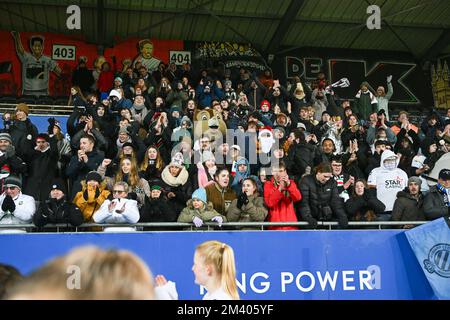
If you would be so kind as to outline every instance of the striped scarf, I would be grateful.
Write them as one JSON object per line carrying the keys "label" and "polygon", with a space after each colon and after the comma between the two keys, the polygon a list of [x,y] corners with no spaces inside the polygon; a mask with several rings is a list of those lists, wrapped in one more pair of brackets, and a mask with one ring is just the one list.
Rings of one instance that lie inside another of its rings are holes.
{"label": "striped scarf", "polygon": [[450,207],[450,197],[448,189],[447,189],[441,185],[442,184],[437,183],[436,187],[439,193],[442,194],[444,198],[444,202],[447,207]]}

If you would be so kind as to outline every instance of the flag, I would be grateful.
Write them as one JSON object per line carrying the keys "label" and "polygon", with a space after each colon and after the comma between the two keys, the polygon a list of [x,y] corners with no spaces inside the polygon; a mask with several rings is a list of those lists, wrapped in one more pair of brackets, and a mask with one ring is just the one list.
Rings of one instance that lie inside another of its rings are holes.
{"label": "flag", "polygon": [[440,299],[450,299],[450,228],[444,218],[440,218],[405,232],[410,245],[415,254],[418,261],[436,296]]}

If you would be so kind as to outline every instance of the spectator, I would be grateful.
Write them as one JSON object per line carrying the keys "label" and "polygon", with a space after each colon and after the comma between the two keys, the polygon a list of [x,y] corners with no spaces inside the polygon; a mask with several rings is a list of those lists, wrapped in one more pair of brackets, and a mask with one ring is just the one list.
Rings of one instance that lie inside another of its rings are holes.
{"label": "spectator", "polygon": [[201,188],[205,188],[209,185],[214,184],[214,175],[217,169],[215,158],[213,152],[206,150],[208,151],[203,151],[200,161],[197,164],[197,174],[198,186]]}
{"label": "spectator", "polygon": [[82,93],[86,94],[90,92],[91,90],[92,85],[93,87],[95,81],[92,72],[88,70],[86,65],[87,59],[86,57],[80,57],[78,61],[78,65],[74,71],[73,70],[72,79],[72,85],[74,86],[78,86],[81,90]]}
{"label": "spectator", "polygon": [[368,184],[370,188],[376,188],[377,198],[385,204],[385,213],[379,215],[379,220],[383,221],[387,221],[391,219],[391,213],[396,199],[397,193],[407,187],[408,176],[403,170],[397,167],[399,162],[398,156],[393,151],[387,150],[382,153],[381,157],[380,166],[372,170],[368,179]]}
{"label": "spectator", "polygon": [[167,199],[163,194],[161,184],[154,182],[151,187],[150,197],[146,197],[145,204],[142,210],[140,222],[176,222],[178,217],[178,213],[172,207],[170,203]]}
{"label": "spectator", "polygon": [[176,153],[172,159],[168,166],[166,166],[162,172],[161,176],[163,181],[167,186],[167,197],[171,202],[176,213],[179,214],[184,207],[187,201],[192,193],[192,187],[188,172],[183,164],[183,155],[180,153]]}
{"label": "spectator", "polygon": [[[13,224],[26,224],[31,223],[33,215],[35,214],[36,208],[34,199],[30,196],[26,195],[22,193],[22,183],[19,177],[10,175],[5,180],[4,191],[0,197],[0,224],[4,225]],[[13,232],[18,230],[2,229],[0,231]],[[23,233],[23,230],[18,231]]]}
{"label": "spectator", "polygon": [[229,222],[260,222],[264,221],[267,216],[268,211],[264,203],[264,198],[259,195],[258,188],[256,181],[252,178],[245,178],[242,184],[242,191],[239,197],[233,200],[227,213],[227,218]]}
{"label": "spectator", "polygon": [[250,176],[250,168],[249,163],[247,159],[243,157],[238,158],[238,159],[236,164],[237,168],[231,187],[238,197],[241,194],[242,190],[242,182]]}
{"label": "spectator", "polygon": [[187,201],[186,206],[180,214],[178,218],[178,222],[193,222],[196,228],[200,228],[204,222],[208,222],[210,221],[217,222],[219,227],[221,227],[222,223],[226,221],[226,217],[220,214],[213,208],[213,204],[211,202],[207,202],[206,189],[200,188],[193,192],[191,200]]}
{"label": "spectator", "polygon": [[38,210],[33,217],[33,223],[40,228],[47,224],[69,224],[76,227],[83,223],[83,215],[79,208],[69,201],[66,197],[66,189],[64,181],[57,179],[53,181],[48,199],[40,203]]}
{"label": "spectator", "polygon": [[0,134],[0,189],[1,193],[4,189],[4,181],[10,174],[13,175],[18,176],[25,173],[27,169],[26,163],[20,158],[16,154],[15,148],[12,144],[12,140],[10,134],[4,132]]}
{"label": "spectator", "polygon": [[80,186],[81,180],[85,178],[87,174],[91,171],[95,171],[102,162],[104,157],[102,153],[94,149],[95,145],[95,141],[93,137],[89,135],[84,135],[80,140],[80,146],[77,154],[72,157],[66,171],[67,176],[71,179],[72,183],[72,193],[73,195],[80,190]]}
{"label": "spectator", "polygon": [[381,201],[377,199],[376,195],[370,190],[368,188],[366,181],[362,179],[358,179],[355,183],[352,194],[348,201],[345,202],[345,208],[348,216],[350,220],[355,221],[373,221],[377,220],[377,215],[383,213],[385,210],[385,205]]}
{"label": "spectator", "polygon": [[333,173],[333,178],[336,184],[340,198],[342,198],[344,202],[348,200],[353,188],[353,185],[356,179],[343,170],[343,162],[341,156],[334,156],[331,161],[331,165]]}
{"label": "spectator", "polygon": [[147,148],[144,159],[141,164],[139,169],[140,171],[140,175],[150,182],[161,178],[162,171],[164,170],[165,166],[158,148],[154,146],[151,146]]}
{"label": "spectator", "polygon": [[[408,179],[408,187],[403,191],[397,192],[397,198],[395,201],[392,213],[392,221],[421,221],[425,220],[424,212],[423,207],[424,201],[424,197],[421,191],[421,186],[422,182],[420,178],[416,176],[413,176]],[[403,228],[408,229],[413,227],[413,225],[404,225]]]}
{"label": "spectator", "polygon": [[388,91],[386,94],[385,89],[382,85],[377,88],[377,92],[376,96],[378,103],[378,111],[384,110],[386,114],[386,118],[388,121],[390,120],[389,109],[388,103],[393,94],[393,87],[391,82],[392,80],[392,75],[387,76],[387,83]]}
{"label": "spectator", "polygon": [[24,144],[24,140],[30,140],[34,141],[38,134],[37,128],[31,121],[28,117],[29,113],[29,107],[24,103],[19,103],[16,107],[16,114],[15,119],[10,127],[9,131],[13,144],[16,148],[16,152],[18,156],[22,158],[23,154],[21,148]]}
{"label": "spectator", "polygon": [[79,86],[72,86],[70,90],[71,91],[71,95],[69,97],[68,104],[66,105],[71,106],[75,109],[80,108],[86,110],[87,102],[87,101],[82,92]]}
{"label": "spectator", "polygon": [[[100,100],[102,100],[106,98],[113,85],[114,75],[114,71],[111,70],[111,66],[108,62],[104,62],[101,67],[101,71],[99,77],[97,81],[97,87],[100,93]],[[113,60],[114,64],[115,66],[115,60]]]}
{"label": "spectator", "polygon": [[356,101],[355,106],[356,110],[360,117],[360,118],[365,120],[369,119],[370,114],[377,112],[378,108],[378,103],[377,99],[373,93],[369,89],[369,84],[365,81],[361,83],[360,89],[356,95]]}
{"label": "spectator", "polygon": [[92,222],[94,213],[100,208],[103,203],[108,197],[110,195],[110,191],[107,190],[106,185],[102,180],[100,174],[94,171],[90,171],[86,176],[86,180],[82,181],[82,187],[81,191],[76,194],[73,202],[81,211],[83,215],[85,222]]}
{"label": "spectator", "polygon": [[438,183],[434,186],[430,187],[429,193],[425,196],[424,201],[423,209],[427,220],[432,220],[437,219],[441,217],[446,217],[450,215],[450,169],[442,169],[439,173],[438,179]]}
{"label": "spectator", "polygon": [[[302,199],[302,195],[298,189],[294,181],[288,176],[284,162],[280,162],[272,168],[273,177],[270,181],[266,181],[264,185],[264,199],[268,209],[268,222],[298,222],[294,207],[294,204]],[[295,230],[299,228],[293,226],[278,226],[274,227],[269,227],[270,230]]]}
{"label": "spectator", "polygon": [[93,217],[94,223],[119,224],[133,224],[138,222],[140,217],[137,201],[135,200],[128,199],[128,191],[130,188],[126,182],[120,181],[114,183],[112,194],[114,199],[110,200],[108,199],[104,201],[99,210],[94,213]]}
{"label": "spectator", "polygon": [[306,143],[304,132],[299,129],[293,131],[294,138],[292,146],[289,148],[288,159],[289,169],[288,167],[289,174],[297,179],[299,179],[305,172],[309,173],[314,166],[319,158],[319,154],[318,150],[316,146],[307,142]]}
{"label": "spectator", "polygon": [[332,177],[332,169],[330,165],[326,163],[321,163],[316,168],[314,174],[306,175],[299,181],[299,186],[302,197],[299,207],[300,213],[303,219],[309,223],[312,228],[317,228],[317,221],[338,221],[341,228],[346,228],[348,224],[348,219],[344,208],[342,199],[339,196],[338,189],[336,183]]}
{"label": "spectator", "polygon": [[236,193],[231,189],[230,184],[230,174],[229,169],[224,166],[219,166],[216,171],[214,175],[214,184],[209,185],[205,188],[207,196],[207,201],[212,203],[216,211],[221,215],[226,216],[230,205],[233,200],[237,198]]}
{"label": "spectator", "polygon": [[65,171],[70,160],[72,151],[69,141],[65,137],[62,132],[62,128],[60,122],[53,118],[48,119],[49,124],[48,128],[48,132],[50,139],[54,136],[56,140],[56,144],[58,152],[57,175],[59,177],[65,177]]}
{"label": "spectator", "polygon": [[410,129],[414,130],[415,134],[419,132],[419,128],[410,122],[409,117],[409,113],[403,110],[399,112],[397,122],[392,127],[391,125],[391,130],[397,135],[402,128],[406,128],[409,124],[409,129]]}

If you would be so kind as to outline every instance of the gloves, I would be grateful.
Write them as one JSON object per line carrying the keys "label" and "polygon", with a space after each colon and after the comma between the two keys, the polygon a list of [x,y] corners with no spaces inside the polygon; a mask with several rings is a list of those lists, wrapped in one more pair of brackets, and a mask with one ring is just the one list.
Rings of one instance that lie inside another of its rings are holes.
{"label": "gloves", "polygon": [[240,196],[238,198],[237,202],[237,206],[240,210],[242,207],[242,206],[248,204],[249,201],[246,193],[244,192],[242,192]]}
{"label": "gloves", "polygon": [[341,229],[346,229],[348,226],[348,218],[345,216],[343,216],[339,218],[338,222]]}
{"label": "gloves", "polygon": [[203,220],[198,217],[195,216],[193,219],[193,222],[196,227],[201,227],[203,224]]}
{"label": "gloves", "polygon": [[313,229],[316,229],[318,225],[318,224],[317,220],[312,217],[307,217],[309,218],[305,218],[306,222],[308,222],[310,227]]}
{"label": "gloves", "polygon": [[392,75],[389,75],[387,78],[387,82],[390,83],[392,79]]}
{"label": "gloves", "polygon": [[211,221],[213,221],[217,222],[219,227],[221,227],[223,222],[223,218],[220,216],[216,216],[212,218]]}
{"label": "gloves", "polygon": [[98,187],[95,187],[95,189],[89,186],[88,186],[84,192],[83,194],[83,198],[88,202],[91,202],[98,198],[100,195],[100,191]]}
{"label": "gloves", "polygon": [[2,211],[6,212],[7,211],[11,212],[11,213],[15,211],[16,207],[16,206],[11,196],[10,195],[6,195],[2,204]]}

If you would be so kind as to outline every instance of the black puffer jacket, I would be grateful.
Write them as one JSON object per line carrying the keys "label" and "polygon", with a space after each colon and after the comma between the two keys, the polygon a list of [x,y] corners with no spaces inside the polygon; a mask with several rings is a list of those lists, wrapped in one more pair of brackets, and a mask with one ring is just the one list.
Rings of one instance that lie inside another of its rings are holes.
{"label": "black puffer jacket", "polygon": [[417,199],[412,196],[407,189],[404,190],[397,193],[397,198],[394,204],[391,220],[396,221],[421,221],[425,220],[423,208],[424,197],[422,193],[420,193]]}
{"label": "black puffer jacket", "polygon": [[167,200],[161,197],[157,199],[150,199],[146,197],[145,204],[142,210],[141,215],[140,222],[176,222],[178,217],[178,212],[171,206]]}
{"label": "black puffer jacket", "polygon": [[450,209],[445,204],[443,197],[439,192],[436,186],[431,186],[429,192],[426,196],[425,195],[423,209],[424,207],[424,213],[427,220],[432,220],[437,219],[441,217],[450,215]]}
{"label": "black puffer jacket", "polygon": [[305,172],[306,167],[310,166],[311,170],[321,159],[321,155],[317,147],[311,144],[304,142],[299,142],[301,143],[296,143],[290,147],[287,161],[288,167],[288,171],[290,176],[301,177]]}
{"label": "black puffer jacket", "polygon": [[[299,181],[299,188],[302,195],[302,200],[300,201],[299,208],[303,220],[308,221],[311,217],[317,220],[324,221],[339,220],[340,225],[342,226],[346,225],[348,221],[346,213],[344,209],[343,201],[339,196],[336,182],[332,178],[322,185],[316,178],[315,175],[306,175]],[[332,213],[329,212],[327,208],[331,208]]]}
{"label": "black puffer jacket", "polygon": [[70,202],[66,201],[65,197],[59,200],[53,199],[49,199],[41,203],[37,212],[33,217],[33,221],[36,226],[41,227],[49,223],[57,224],[58,223],[63,223],[70,224],[73,226],[80,226],[83,222],[83,216],[81,210],[74,204]]}
{"label": "black puffer jacket", "polygon": [[[371,210],[376,214],[384,213],[385,207],[384,203],[377,199],[376,195],[371,192],[372,191],[365,189],[363,196],[352,196],[345,204],[345,208],[347,213],[350,220],[369,220],[365,217],[367,212]],[[357,217],[361,217],[358,219]]]}

